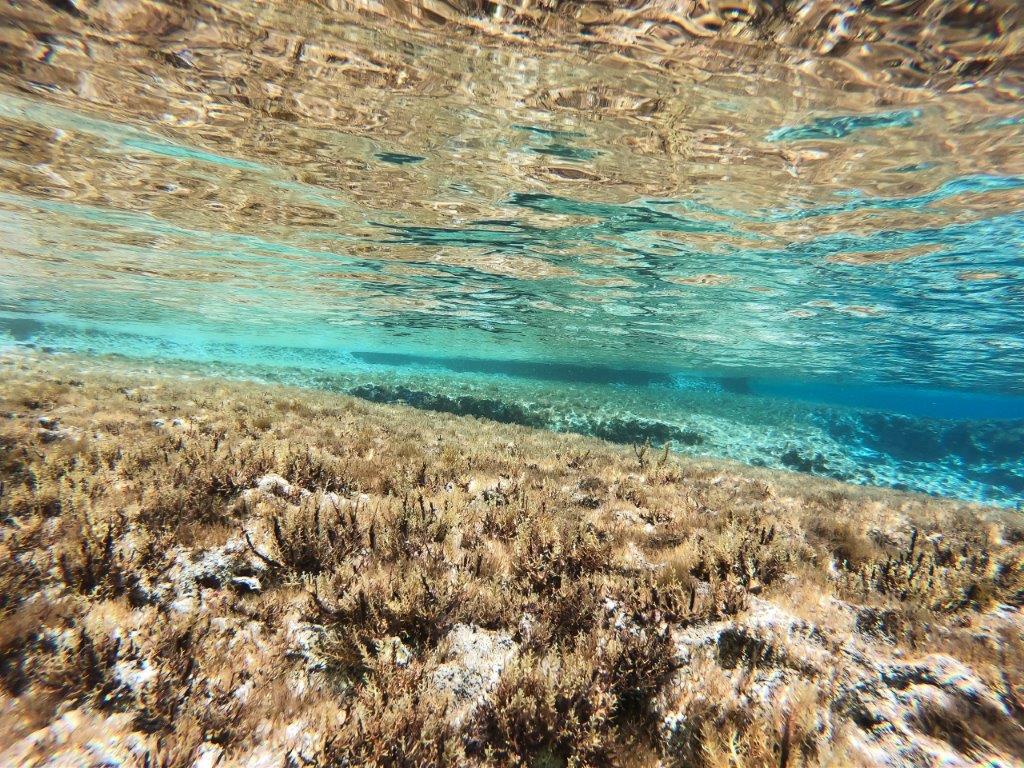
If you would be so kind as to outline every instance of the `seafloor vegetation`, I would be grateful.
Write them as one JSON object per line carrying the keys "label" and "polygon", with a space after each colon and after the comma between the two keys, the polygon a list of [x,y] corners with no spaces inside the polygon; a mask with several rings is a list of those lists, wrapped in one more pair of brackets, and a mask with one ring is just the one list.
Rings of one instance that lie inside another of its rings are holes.
{"label": "seafloor vegetation", "polygon": [[1024,751],[1024,520],[1011,513],[719,463],[685,461],[663,452],[306,391],[115,372],[84,374],[41,359],[9,358],[0,370],[0,760],[3,766],[255,766],[455,765],[792,766],[1017,764]]}

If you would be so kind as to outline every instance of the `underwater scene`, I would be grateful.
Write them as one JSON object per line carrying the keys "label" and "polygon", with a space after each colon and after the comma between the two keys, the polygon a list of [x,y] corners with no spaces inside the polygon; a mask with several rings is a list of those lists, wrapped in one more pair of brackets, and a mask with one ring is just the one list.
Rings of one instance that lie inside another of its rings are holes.
{"label": "underwater scene", "polygon": [[845,480],[1015,508],[1024,500],[1024,76],[1013,51],[1023,10],[1014,2],[760,3],[301,3],[49,1],[4,4],[0,19],[0,345],[161,366],[347,393],[372,401],[482,418]]}
{"label": "underwater scene", "polygon": [[1024,768],[1024,0],[0,0],[0,768]]}

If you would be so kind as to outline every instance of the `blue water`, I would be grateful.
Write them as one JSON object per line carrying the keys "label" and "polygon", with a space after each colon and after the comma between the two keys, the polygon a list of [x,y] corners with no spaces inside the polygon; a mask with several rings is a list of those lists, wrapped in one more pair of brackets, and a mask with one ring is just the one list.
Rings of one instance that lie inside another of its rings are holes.
{"label": "blue water", "polygon": [[[712,78],[696,69],[634,65],[604,53],[554,51],[388,25],[313,9],[314,26],[286,12],[238,2],[235,16],[218,20],[221,41],[172,50],[96,16],[65,18],[65,42],[36,67],[0,71],[0,345],[189,366],[205,371],[346,391],[366,398],[632,442],[667,443],[684,453],[1010,506],[1024,503],[1024,139],[1017,103],[1001,94],[808,81],[798,66]],[[88,38],[90,55],[70,54]]]}

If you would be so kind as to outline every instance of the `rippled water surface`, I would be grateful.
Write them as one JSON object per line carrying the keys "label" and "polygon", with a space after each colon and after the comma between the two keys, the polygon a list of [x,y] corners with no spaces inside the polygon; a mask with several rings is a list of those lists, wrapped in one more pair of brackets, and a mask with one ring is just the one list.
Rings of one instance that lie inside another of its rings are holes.
{"label": "rippled water surface", "polygon": [[352,391],[363,397],[635,442],[670,443],[680,451],[1010,505],[1024,501],[1024,117],[1020,52],[1024,13],[1016,2],[745,2],[549,3],[127,2],[120,0],[52,0],[0,3],[0,344],[200,365],[207,370]]}

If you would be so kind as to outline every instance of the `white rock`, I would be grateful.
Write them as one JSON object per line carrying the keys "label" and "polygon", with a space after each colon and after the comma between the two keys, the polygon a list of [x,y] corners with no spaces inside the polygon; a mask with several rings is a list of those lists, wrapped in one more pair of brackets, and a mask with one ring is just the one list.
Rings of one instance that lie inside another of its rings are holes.
{"label": "white rock", "polygon": [[254,681],[250,679],[234,690],[233,695],[236,699],[244,704],[249,698],[255,686]]}
{"label": "white rock", "polygon": [[384,658],[392,662],[399,667],[406,667],[413,658],[413,654],[401,640],[399,637],[390,637],[377,642],[378,648],[378,653]]}
{"label": "white rock", "polygon": [[262,590],[262,586],[260,580],[254,577],[237,576],[232,578],[230,583],[236,591],[244,593],[258,593]]}
{"label": "white rock", "polygon": [[52,722],[47,726],[13,742],[0,752],[0,766],[30,766],[34,768],[91,768],[96,765],[108,768],[125,768],[140,765],[147,746],[141,735],[130,731],[130,715],[118,714],[105,717],[81,710],[71,710]]}
{"label": "white rock", "polygon": [[460,624],[455,626],[446,638],[449,650],[443,663],[433,673],[434,686],[451,696],[452,705],[449,710],[449,717],[456,726],[464,721],[484,700],[487,694],[497,682],[503,669],[518,654],[518,647],[509,634],[485,630],[471,625]]}
{"label": "white rock", "polygon": [[272,473],[263,476],[258,481],[256,487],[262,492],[273,495],[288,496],[292,495],[292,485],[279,475]]}
{"label": "white rock", "polygon": [[341,510],[351,505],[351,502],[346,498],[335,492],[325,492],[322,496],[319,505],[319,510],[321,514],[333,512]]}
{"label": "white rock", "polygon": [[198,757],[194,762],[192,768],[215,768],[221,760],[223,753],[223,749],[219,746],[208,743],[204,743],[197,749]]}
{"label": "white rock", "polygon": [[189,595],[177,599],[171,602],[169,606],[169,611],[180,614],[190,614],[195,612],[198,607],[198,603],[195,597]]}
{"label": "white rock", "polygon": [[246,768],[278,768],[285,763],[285,757],[282,750],[275,751],[265,746],[261,746],[254,750],[242,764]]}
{"label": "white rock", "polygon": [[135,664],[130,661],[119,661],[114,667],[114,676],[119,682],[137,694],[151,681],[157,677],[157,670],[149,664],[148,660],[142,660],[139,664]]}

